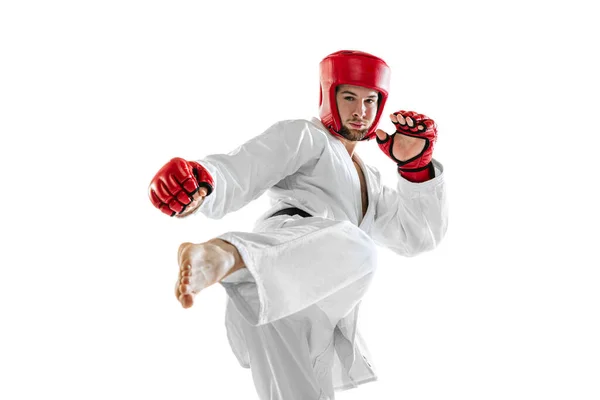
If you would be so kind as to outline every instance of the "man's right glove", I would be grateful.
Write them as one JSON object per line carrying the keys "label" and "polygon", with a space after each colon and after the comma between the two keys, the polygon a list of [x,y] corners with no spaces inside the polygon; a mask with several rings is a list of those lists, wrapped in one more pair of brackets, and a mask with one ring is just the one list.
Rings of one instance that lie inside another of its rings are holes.
{"label": "man's right glove", "polygon": [[158,171],[152,180],[149,186],[149,196],[151,201],[154,206],[164,213],[170,216],[181,214],[192,201],[194,194],[202,187],[206,188],[207,196],[212,192],[214,183],[211,176],[202,165],[194,161],[187,161],[181,158],[173,158]]}

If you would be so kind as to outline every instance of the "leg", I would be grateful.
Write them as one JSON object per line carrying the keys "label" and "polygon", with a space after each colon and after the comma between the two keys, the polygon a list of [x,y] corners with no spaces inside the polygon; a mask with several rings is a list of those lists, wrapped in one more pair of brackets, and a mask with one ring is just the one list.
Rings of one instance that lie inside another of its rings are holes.
{"label": "leg", "polygon": [[178,260],[180,268],[179,278],[175,287],[175,295],[181,303],[184,308],[188,308],[192,306],[194,296],[200,291],[207,287],[220,281],[232,273],[244,267],[242,259],[235,246],[220,239],[213,239],[204,243],[196,244],[188,243],[184,243],[180,246],[178,254]]}
{"label": "leg", "polygon": [[[365,233],[350,223],[323,219],[280,216],[258,224],[253,233],[231,232],[219,237],[236,246],[246,267],[220,281],[229,295],[227,319],[228,336],[232,349],[243,366],[251,368],[253,379],[261,400],[313,400],[333,399],[335,351],[333,337],[338,321],[351,312],[367,290],[375,267],[375,245]],[[349,319],[343,327],[349,339],[349,347],[343,354],[353,360],[354,319]],[[351,359],[343,366],[345,371],[349,371],[353,363]],[[344,377],[340,374],[337,380],[353,382],[351,377]]]}
{"label": "leg", "polygon": [[260,326],[252,326],[238,313],[233,303],[229,302],[227,308],[227,322],[228,334],[235,333],[230,339],[235,347],[235,336],[239,335],[239,339],[243,341],[246,367],[250,367],[256,390],[260,400],[334,400],[334,394],[331,374],[334,352],[332,337],[332,327],[327,318],[318,307],[311,307],[288,317]]}
{"label": "leg", "polygon": [[336,221],[317,217],[305,218],[297,216],[278,216],[257,225],[254,232],[230,232],[218,237],[236,246],[246,267],[220,281],[237,307],[251,325],[261,325],[295,313],[332,295],[339,292],[374,272],[376,264],[376,250],[375,245],[365,232],[351,223],[344,221]]}

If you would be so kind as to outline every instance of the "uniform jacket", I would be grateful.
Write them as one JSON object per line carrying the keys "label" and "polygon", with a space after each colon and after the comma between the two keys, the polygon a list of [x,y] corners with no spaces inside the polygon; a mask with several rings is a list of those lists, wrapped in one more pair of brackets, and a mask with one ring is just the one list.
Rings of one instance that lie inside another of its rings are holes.
{"label": "uniform jacket", "polygon": [[[265,193],[270,197],[271,208],[259,217],[258,225],[278,210],[291,207],[299,208],[314,216],[339,221],[346,221],[358,227],[372,239],[375,244],[385,247],[403,256],[413,256],[436,247],[446,232],[448,220],[443,168],[439,161],[433,160],[436,172],[435,178],[422,183],[412,183],[399,175],[396,187],[389,187],[382,184],[379,172],[362,161],[355,152],[355,158],[361,167],[365,176],[369,202],[367,211],[363,217],[359,177],[351,158],[342,142],[329,133],[319,120],[315,118],[311,120],[289,120],[276,123],[263,133],[242,145],[229,154],[212,155],[198,160],[214,178],[214,190],[199,208],[199,212],[210,218],[219,218],[242,207]],[[376,378],[367,358],[368,352],[356,330],[359,303],[351,311],[340,319],[334,333],[335,346],[339,357],[336,363],[336,388],[347,388]],[[244,315],[249,322],[257,325],[271,322],[296,312],[298,308],[322,300],[322,293],[309,293],[301,305],[290,305],[289,309],[261,307],[254,316]],[[243,342],[234,340],[231,344],[241,363],[245,365]],[[269,297],[269,293],[261,293],[261,298]],[[391,161],[390,168],[396,168]]]}

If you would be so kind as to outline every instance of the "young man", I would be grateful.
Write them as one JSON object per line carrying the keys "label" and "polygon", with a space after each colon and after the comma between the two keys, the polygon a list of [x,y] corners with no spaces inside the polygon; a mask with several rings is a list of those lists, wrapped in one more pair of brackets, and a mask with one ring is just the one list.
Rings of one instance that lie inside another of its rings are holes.
{"label": "young man", "polygon": [[[195,295],[207,286],[220,282],[228,293],[226,324],[230,344],[241,365],[251,370],[260,399],[309,400],[334,399],[334,391],[353,387],[376,379],[366,348],[356,329],[359,304],[369,285],[376,267],[376,245],[386,246],[401,255],[410,256],[435,248],[446,232],[447,218],[442,166],[431,158],[437,131],[435,122],[420,113],[400,111],[389,116],[397,129],[392,135],[376,129],[388,96],[390,69],[383,60],[364,52],[340,51],[326,57],[320,64],[321,82],[320,119],[282,121],[227,155],[212,155],[195,162],[174,158],[160,169],[151,182],[149,190],[152,203],[168,215],[182,217],[199,212],[210,218],[219,218],[242,207],[267,191],[272,201],[272,208],[258,219],[253,232],[230,232],[201,244],[183,243],[178,254],[180,270],[175,292],[183,307],[192,307]],[[397,189],[382,186],[377,170],[364,164],[355,152],[356,143],[375,138],[385,154],[396,162],[399,174]]]}

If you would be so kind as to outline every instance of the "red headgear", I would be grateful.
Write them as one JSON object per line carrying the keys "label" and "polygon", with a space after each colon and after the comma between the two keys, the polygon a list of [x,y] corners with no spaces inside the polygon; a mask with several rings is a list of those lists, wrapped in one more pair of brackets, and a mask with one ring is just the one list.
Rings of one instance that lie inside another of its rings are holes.
{"label": "red headgear", "polygon": [[325,127],[334,135],[340,136],[338,132],[342,127],[336,100],[336,89],[338,85],[346,84],[364,87],[375,90],[380,93],[377,113],[372,125],[363,140],[368,140],[373,138],[388,95],[390,76],[390,68],[382,59],[367,53],[359,51],[338,51],[327,56],[320,62],[320,118]]}

